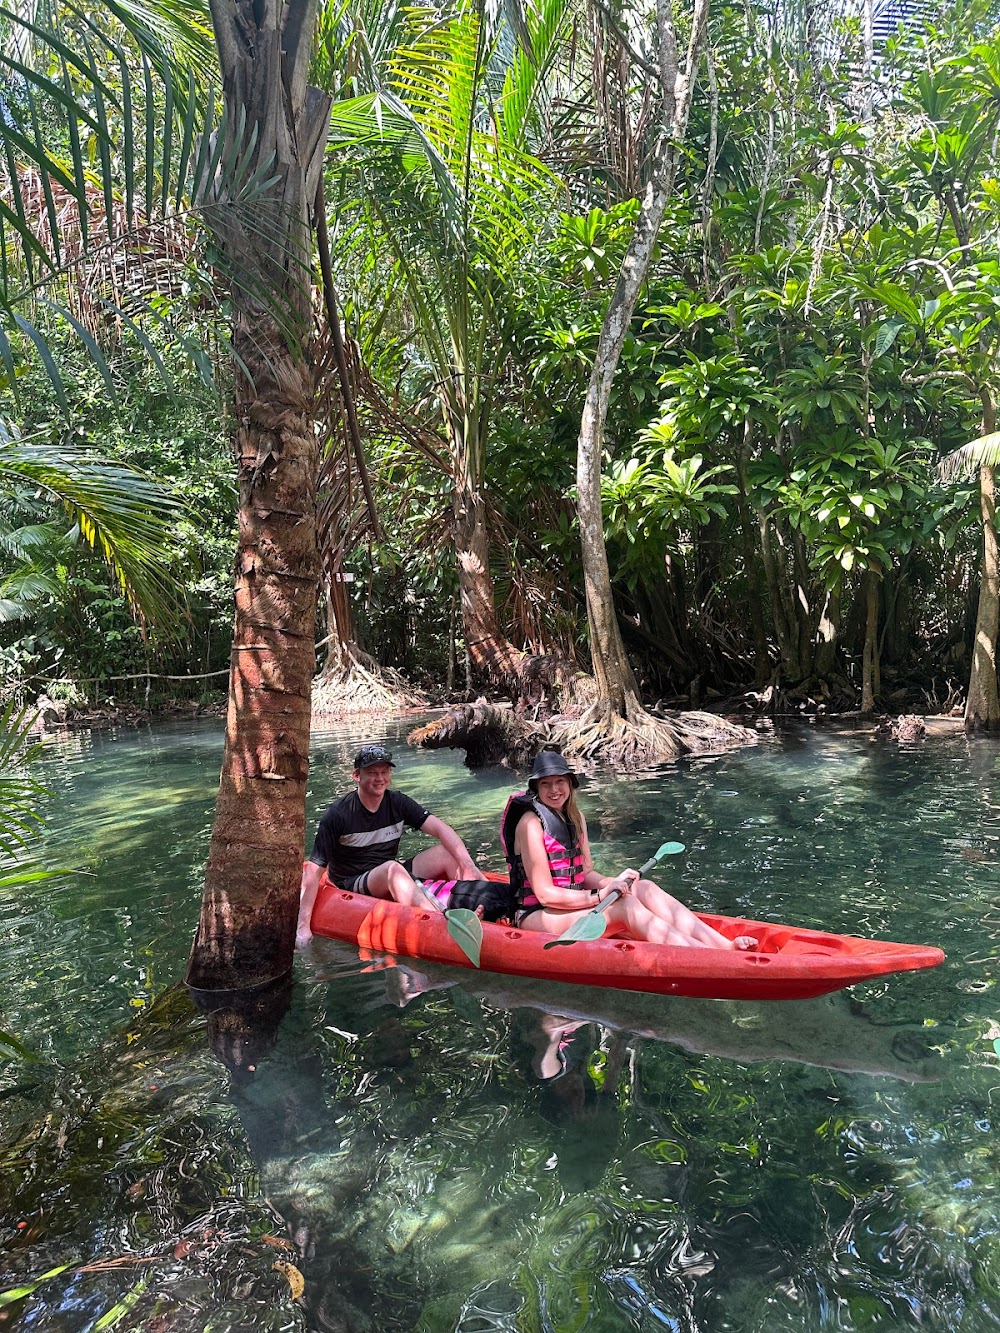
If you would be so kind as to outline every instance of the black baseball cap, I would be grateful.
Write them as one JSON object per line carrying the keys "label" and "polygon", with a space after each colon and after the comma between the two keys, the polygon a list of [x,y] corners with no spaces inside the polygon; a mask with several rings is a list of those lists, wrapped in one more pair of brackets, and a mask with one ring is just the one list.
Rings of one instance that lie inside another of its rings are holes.
{"label": "black baseball cap", "polygon": [[361,747],[354,758],[354,770],[359,771],[366,767],[382,763],[387,764],[391,767],[395,767],[390,750],[384,745],[380,743],[370,743]]}

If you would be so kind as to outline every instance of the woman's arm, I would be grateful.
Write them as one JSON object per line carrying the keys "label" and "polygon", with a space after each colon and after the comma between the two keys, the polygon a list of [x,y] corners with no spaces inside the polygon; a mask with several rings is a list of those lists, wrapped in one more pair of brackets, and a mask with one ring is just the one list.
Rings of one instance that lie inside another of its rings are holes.
{"label": "woman's arm", "polygon": [[[562,888],[554,886],[545,849],[541,823],[535,815],[525,814],[518,824],[514,847],[522,857],[528,882],[539,901],[546,908],[563,911],[577,911],[594,907],[605,895],[601,890],[612,882],[609,877],[600,876],[590,868],[585,872],[583,888]],[[584,828],[581,839],[585,869],[588,863],[589,851]]]}

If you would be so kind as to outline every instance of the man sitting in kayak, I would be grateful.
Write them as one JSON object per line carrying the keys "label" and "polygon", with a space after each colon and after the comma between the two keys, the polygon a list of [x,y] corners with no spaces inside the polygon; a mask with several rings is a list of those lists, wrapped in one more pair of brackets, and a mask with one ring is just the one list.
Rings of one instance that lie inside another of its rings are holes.
{"label": "man sitting in kayak", "polygon": [[605,910],[609,935],[622,934],[654,943],[731,950],[751,943],[735,944],[700,920],[695,914],[649,879],[640,879],[636,870],[627,869],[616,877],[602,875],[593,867],[585,820],[573,794],[580,782],[561,753],[543,749],[537,756],[528,783],[529,793],[512,796],[502,818],[501,837],[519,907],[517,923],[520,929],[560,934],[616,890],[623,895]]}
{"label": "man sitting in kayak", "polygon": [[[406,795],[390,788],[394,765],[391,752],[381,743],[365,744],[355,755],[353,777],[357,789],[332,802],[321,818],[313,846],[303,871],[296,945],[303,948],[312,937],[310,926],[312,912],[324,869],[331,881],[346,890],[379,898],[391,898],[405,905],[466,906],[476,907],[478,903],[467,901],[467,895],[445,892],[445,901],[429,896],[415,880],[485,882],[457,832]],[[438,845],[425,849],[403,864],[396,859],[400,840],[406,826],[435,838]]]}

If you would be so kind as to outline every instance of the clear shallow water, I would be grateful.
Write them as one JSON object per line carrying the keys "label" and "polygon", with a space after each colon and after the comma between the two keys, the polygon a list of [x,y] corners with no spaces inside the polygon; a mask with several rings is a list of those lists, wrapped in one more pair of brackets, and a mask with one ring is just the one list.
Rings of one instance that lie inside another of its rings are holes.
{"label": "clear shallow water", "polygon": [[[93,1329],[129,1292],[138,1294],[113,1327],[154,1329],[642,1330],[994,1330],[1000,1323],[997,1118],[1000,1095],[996,974],[1000,920],[997,745],[938,737],[911,751],[807,730],[741,754],[631,779],[592,779],[584,796],[597,858],[610,869],[639,862],[668,837],[688,844],[662,880],[694,906],[943,945],[946,968],[797,1004],[727,1004],[636,996],[360,962],[355,951],[321,940],[299,959],[291,1008],[250,1084],[234,1087],[205,1044],[205,1022],[179,990],[151,1000],[182,972],[196,913],[221,747],[221,729],[208,725],[67,739],[47,761],[55,795],[47,855],[93,874],[19,889],[0,910],[0,1021],[48,1058],[45,1066],[0,1065],[0,1292],[66,1263],[157,1255],[154,1263],[56,1275],[6,1312],[8,1328]],[[486,865],[497,866],[496,822],[512,780],[501,772],[469,776],[457,755],[403,752],[398,784],[461,830]],[[333,731],[315,736],[310,819],[343,787],[355,737]],[[274,1259],[293,1260],[306,1280],[304,1300],[295,1306]]]}

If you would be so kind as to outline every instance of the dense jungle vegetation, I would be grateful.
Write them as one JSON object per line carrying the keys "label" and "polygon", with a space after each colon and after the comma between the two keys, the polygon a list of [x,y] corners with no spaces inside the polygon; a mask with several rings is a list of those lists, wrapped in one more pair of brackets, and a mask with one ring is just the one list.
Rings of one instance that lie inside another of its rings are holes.
{"label": "dense jungle vegetation", "polygon": [[[604,439],[601,497],[618,620],[646,696],[680,703],[745,692],[836,708],[865,707],[945,706],[966,696],[984,548],[977,475],[942,485],[935,471],[946,454],[994,429],[1000,331],[996,144],[1000,115],[1000,44],[993,5],[977,0],[935,8],[720,6],[711,14],[684,146],[650,272],[624,342]],[[321,9],[310,78],[334,96],[326,175],[329,244],[375,512],[367,513],[355,463],[326,473],[337,511],[327,533],[328,617],[317,637],[349,642],[433,692],[466,689],[469,644],[458,595],[455,494],[465,486],[482,506],[499,633],[517,648],[588,663],[588,637],[574,499],[576,435],[601,323],[634,224],[651,146],[656,54],[651,24],[638,10],[548,2],[526,16],[529,57],[506,26],[460,4],[444,12],[369,3]],[[113,236],[96,255],[66,246],[55,273],[9,242],[22,207],[40,233],[69,204],[20,150],[45,138],[46,85],[26,83],[6,60],[5,283],[18,322],[5,326],[2,405],[8,438],[76,446],[159,477],[183,501],[164,544],[168,576],[187,609],[183,637],[152,639],[58,504],[30,478],[4,480],[1,629],[6,688],[91,701],[149,697],[146,677],[223,671],[232,634],[229,602],[235,504],[228,436],[227,304],[198,210],[177,199],[166,220],[116,238],[109,219],[146,172],[166,191],[172,149],[147,131],[112,161],[87,123],[48,150],[68,180],[74,151],[115,182],[89,201]],[[110,42],[100,67],[112,129],[142,92],[143,66],[113,7],[90,6],[86,16],[52,13],[67,33],[83,22]],[[342,434],[342,397],[333,372],[317,431],[335,442]],[[164,118],[179,143],[192,129],[178,88]],[[152,682],[169,695],[222,688],[222,678]],[[77,312],[104,361],[56,311],[56,299]],[[164,115],[163,93],[147,86],[147,116]]]}

